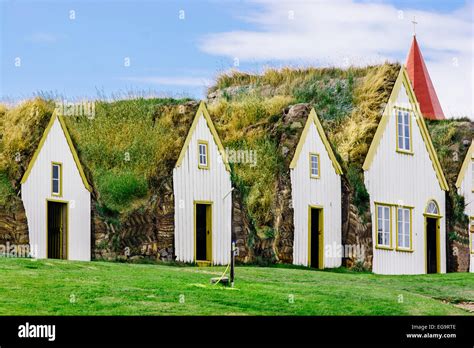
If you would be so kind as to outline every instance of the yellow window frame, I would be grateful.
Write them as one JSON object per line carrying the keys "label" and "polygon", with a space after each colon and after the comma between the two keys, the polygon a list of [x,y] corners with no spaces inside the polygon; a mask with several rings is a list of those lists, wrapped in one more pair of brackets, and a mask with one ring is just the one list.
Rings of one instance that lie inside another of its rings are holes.
{"label": "yellow window frame", "polygon": [[472,158],[471,161],[471,190],[474,194],[474,158]]}
{"label": "yellow window frame", "polygon": [[[320,154],[318,153],[309,152],[309,170],[310,178],[314,179],[318,179],[321,177],[320,166]],[[314,175],[312,171],[312,158],[314,155],[317,159],[318,169],[318,175]]]}
{"label": "yellow window frame", "polygon": [[[63,164],[60,162],[51,162],[51,196],[60,197],[62,197],[63,193]],[[59,168],[59,175],[58,180],[59,178],[59,182],[58,189],[59,187],[59,192],[54,192],[53,189],[53,170],[54,166],[58,166]]]}
{"label": "yellow window frame", "polygon": [[[396,152],[403,154],[414,155],[413,148],[413,136],[412,125],[413,111],[407,108],[398,107],[394,107],[395,116],[396,136]],[[408,150],[399,147],[399,130],[398,113],[400,112],[407,112],[409,115],[408,120],[409,118],[409,124],[408,122],[409,130],[409,139],[410,149]]]}
{"label": "yellow window frame", "polygon": [[[393,250],[392,240],[393,226],[393,219],[392,208],[393,204],[384,203],[380,202],[376,202],[374,203],[375,207],[375,248],[378,249],[389,250]],[[380,207],[389,208],[389,245],[383,245],[378,243],[378,208]]]}
{"label": "yellow window frame", "polygon": [[[413,207],[409,206],[396,205],[396,244],[395,246],[397,251],[406,252],[412,252],[414,251],[413,246],[413,237],[412,239],[413,233]],[[409,210],[410,215],[409,216],[410,221],[409,240],[409,246],[408,248],[404,247],[400,247],[398,241],[398,237],[399,233],[398,229],[399,225],[399,215],[398,213],[399,209]]]}
{"label": "yellow window frame", "polygon": [[[209,148],[209,144],[208,141],[202,140],[198,140],[198,145],[197,149],[198,157],[198,168],[208,170],[210,167]],[[206,153],[206,165],[201,164],[200,158],[201,159],[200,153],[200,149],[201,145],[205,145]]]}
{"label": "yellow window frame", "polygon": [[474,254],[474,216],[471,216],[470,219],[469,229],[470,233],[469,234],[471,238],[470,243],[470,254]]}

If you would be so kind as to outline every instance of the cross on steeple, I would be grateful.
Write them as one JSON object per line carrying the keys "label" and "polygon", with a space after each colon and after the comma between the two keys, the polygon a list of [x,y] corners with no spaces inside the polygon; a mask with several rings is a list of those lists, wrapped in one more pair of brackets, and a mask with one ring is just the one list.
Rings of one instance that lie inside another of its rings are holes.
{"label": "cross on steeple", "polygon": [[413,17],[413,21],[412,19],[413,27],[413,35],[416,36],[416,29],[415,31],[416,27],[416,24],[418,24],[418,21],[417,23],[414,15]]}

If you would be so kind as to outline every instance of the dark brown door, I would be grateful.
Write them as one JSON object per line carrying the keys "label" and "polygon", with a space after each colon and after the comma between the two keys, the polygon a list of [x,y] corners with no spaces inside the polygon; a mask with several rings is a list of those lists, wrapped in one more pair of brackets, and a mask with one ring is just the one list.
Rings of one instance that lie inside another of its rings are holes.
{"label": "dark brown door", "polygon": [[311,213],[310,231],[311,235],[310,242],[311,240],[310,251],[310,263],[311,261],[310,267],[315,268],[320,268],[319,262],[320,256],[319,254],[320,250],[319,242],[320,240],[320,230],[319,228],[320,224],[319,220],[320,216],[320,210],[312,208]]}
{"label": "dark brown door", "polygon": [[437,264],[437,219],[431,218],[427,218],[426,224],[427,232],[426,230],[427,256],[426,254],[427,260],[427,273],[438,273]]}
{"label": "dark brown door", "polygon": [[53,202],[49,201],[47,204],[48,213],[47,214],[48,218],[47,225],[47,257],[55,259],[67,259],[67,220],[66,222],[67,214],[67,204],[58,202]]}

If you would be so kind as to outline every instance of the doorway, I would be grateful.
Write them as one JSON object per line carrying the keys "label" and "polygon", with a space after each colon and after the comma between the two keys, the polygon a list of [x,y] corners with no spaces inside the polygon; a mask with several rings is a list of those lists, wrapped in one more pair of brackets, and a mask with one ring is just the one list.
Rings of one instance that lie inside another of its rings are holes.
{"label": "doorway", "polygon": [[212,203],[195,202],[195,261],[205,261],[212,262]]}
{"label": "doorway", "polygon": [[309,238],[308,244],[309,248],[308,257],[309,258],[308,263],[311,268],[324,269],[323,260],[324,241],[323,222],[323,208],[310,207],[308,217],[309,232],[308,230]]}
{"label": "doorway", "polygon": [[47,201],[47,258],[58,259],[67,259],[68,250],[67,245],[68,245],[67,216],[67,203],[63,202]]}
{"label": "doorway", "polygon": [[426,257],[427,273],[439,273],[439,252],[438,254],[439,246],[439,218],[426,217]]}

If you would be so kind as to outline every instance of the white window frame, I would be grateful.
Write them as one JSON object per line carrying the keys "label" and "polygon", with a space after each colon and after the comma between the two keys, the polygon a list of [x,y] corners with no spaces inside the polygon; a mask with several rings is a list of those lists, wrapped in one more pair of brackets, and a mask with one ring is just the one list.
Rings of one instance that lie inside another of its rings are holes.
{"label": "white window frame", "polygon": [[[408,110],[400,108],[395,108],[396,124],[396,139],[397,151],[399,152],[411,154],[413,153],[412,142],[412,124],[411,120],[412,116],[412,112]],[[400,116],[402,121],[400,123]],[[408,126],[408,132],[406,131]],[[401,139],[402,141],[401,145],[400,143]],[[408,140],[408,146],[406,145]]]}
{"label": "white window frame", "polygon": [[[378,249],[387,249],[392,250],[392,209],[391,205],[382,203],[375,203],[375,243],[376,241],[375,247]],[[382,234],[382,239],[383,243],[379,243],[379,235]],[[387,236],[388,238],[388,243],[385,243]],[[380,211],[382,212],[382,216],[380,216]],[[387,229],[387,221],[388,223],[388,232]],[[382,224],[382,230],[380,228]]]}
{"label": "white window frame", "polygon": [[[58,162],[52,162],[51,165],[51,195],[54,196],[61,197],[62,195],[62,163]],[[57,167],[58,169],[58,176],[56,179],[54,176],[54,168]],[[57,185],[58,191],[54,191],[54,183],[57,182]]]}
{"label": "white window frame", "polygon": [[[397,222],[396,220],[397,226],[397,238],[396,249],[400,251],[412,251],[412,208],[410,207],[401,206],[397,208]],[[408,244],[406,243],[408,240]]]}
{"label": "white window frame", "polygon": [[[319,179],[320,177],[320,155],[317,153],[310,153],[309,155],[310,177],[315,179]],[[315,169],[313,166],[314,162],[313,161],[314,157],[316,160],[317,167]],[[316,175],[313,170],[314,169],[318,170],[317,171]]]}
{"label": "white window frame", "polygon": [[[203,140],[199,140],[198,143],[198,168],[203,169],[209,169],[209,144],[207,141]],[[204,153],[200,152],[203,147],[204,149]]]}

